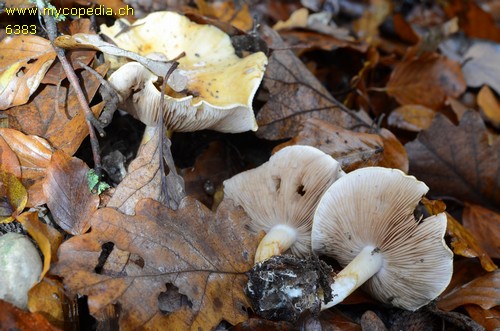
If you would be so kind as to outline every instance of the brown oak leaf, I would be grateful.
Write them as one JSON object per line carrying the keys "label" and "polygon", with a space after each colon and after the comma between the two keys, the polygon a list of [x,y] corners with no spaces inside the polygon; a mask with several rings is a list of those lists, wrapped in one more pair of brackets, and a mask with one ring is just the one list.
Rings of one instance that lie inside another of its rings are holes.
{"label": "brown oak leaf", "polygon": [[410,172],[429,186],[434,196],[452,196],[456,198],[481,205],[493,210],[499,211],[500,206],[500,153],[500,138],[490,144],[485,126],[478,112],[469,111],[464,114],[458,127],[453,125],[444,115],[437,114],[434,119],[430,128],[419,133],[417,139],[405,145],[410,162]]}
{"label": "brown oak leaf", "polygon": [[[250,305],[243,291],[247,278],[244,273],[252,267],[258,236],[249,232],[245,226],[250,221],[241,208],[237,208],[229,201],[223,201],[215,214],[199,202],[189,197],[182,200],[178,210],[174,211],[151,199],[143,199],[137,204],[135,216],[125,215],[112,208],[103,208],[95,212],[91,220],[92,232],[74,237],[62,244],[59,250],[59,260],[54,269],[55,273],[63,277],[65,285],[72,293],[87,295],[90,313],[97,317],[108,305],[119,304],[121,311],[119,319],[120,330],[154,329],[191,330],[213,330],[223,319],[233,325],[248,319],[244,308]],[[116,254],[113,262],[102,268],[103,246],[113,244],[113,251],[126,252],[131,258],[119,259],[124,254]]]}
{"label": "brown oak leaf", "polygon": [[[293,52],[289,50],[275,50],[270,57],[263,82],[263,87],[269,91],[269,99],[256,116],[259,127],[257,133],[259,137],[271,140],[290,138],[298,134],[302,122],[312,117],[324,120],[342,127],[349,127],[360,122],[355,119],[357,115],[353,112],[347,112],[340,108],[341,104],[335,100]],[[267,27],[264,32],[268,39],[272,40],[273,44],[283,44],[276,32]]]}

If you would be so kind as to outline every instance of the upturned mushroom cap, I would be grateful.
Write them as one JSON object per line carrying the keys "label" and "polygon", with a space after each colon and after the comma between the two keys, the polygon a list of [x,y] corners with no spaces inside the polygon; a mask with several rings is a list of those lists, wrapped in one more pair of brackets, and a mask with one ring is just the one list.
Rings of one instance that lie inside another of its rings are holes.
{"label": "upturned mushroom cap", "polygon": [[127,32],[121,33],[130,23],[122,18],[111,27],[101,26],[101,32],[111,39],[119,47],[146,56],[162,54],[169,60],[185,53],[178,61],[178,71],[187,78],[186,89],[180,92],[166,90],[164,110],[159,108],[161,95],[159,89],[153,84],[158,78],[147,69],[138,63],[126,63],[110,76],[109,81],[117,90],[121,98],[120,107],[136,116],[147,125],[154,125],[159,116],[163,114],[168,128],[177,131],[193,131],[203,129],[211,129],[224,132],[239,132],[258,129],[252,108],[252,101],[264,74],[267,58],[262,52],[255,53],[241,59],[237,56],[228,35],[214,26],[196,24],[184,16],[171,12],[155,12],[134,23]]}
{"label": "upturned mushroom cap", "polygon": [[[312,247],[315,252],[333,257],[344,267],[349,263],[368,247],[373,254],[381,256],[380,266],[372,277],[364,284],[364,288],[380,301],[409,310],[416,310],[438,296],[448,285],[452,275],[453,254],[443,240],[447,223],[445,214],[434,215],[423,220],[416,220],[413,213],[418,203],[428,190],[427,186],[412,176],[409,176],[398,170],[375,167],[368,167],[354,171],[339,179],[326,191],[318,205],[314,218],[312,230]],[[365,265],[358,265],[359,269],[369,268]],[[350,273],[356,272],[349,264]]]}
{"label": "upturned mushroom cap", "polygon": [[280,227],[289,229],[296,238],[290,248],[291,252],[299,257],[309,254],[311,250],[310,233],[314,211],[320,198],[327,188],[344,173],[341,169],[339,163],[330,156],[313,147],[296,145],[282,149],[272,156],[269,161],[254,169],[243,172],[229,179],[224,182],[224,195],[243,207],[252,220],[251,229],[257,232],[263,230],[268,234],[272,228]]}

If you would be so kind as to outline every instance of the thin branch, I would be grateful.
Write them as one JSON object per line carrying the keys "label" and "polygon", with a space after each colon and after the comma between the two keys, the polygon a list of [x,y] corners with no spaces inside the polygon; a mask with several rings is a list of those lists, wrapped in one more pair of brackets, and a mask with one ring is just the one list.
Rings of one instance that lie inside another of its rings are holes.
{"label": "thin branch", "polygon": [[[74,70],[66,57],[63,49],[54,45],[54,41],[57,36],[57,25],[54,17],[49,15],[43,15],[46,30],[53,48],[55,49],[57,57],[61,63],[71,85],[74,89],[80,104],[84,111],[89,132],[95,170],[96,174],[101,175],[101,163],[99,143],[95,132],[94,127],[98,130],[101,137],[105,134],[102,126],[92,112],[80,85],[79,80]],[[44,13],[44,8],[48,7],[49,3],[42,0],[37,0],[36,2],[40,13]]]}

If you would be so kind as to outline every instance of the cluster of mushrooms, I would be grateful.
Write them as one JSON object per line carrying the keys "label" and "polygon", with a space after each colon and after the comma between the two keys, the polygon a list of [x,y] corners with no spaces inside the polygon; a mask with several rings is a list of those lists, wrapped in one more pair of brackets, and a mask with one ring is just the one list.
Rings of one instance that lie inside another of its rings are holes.
{"label": "cluster of mushrooms", "polygon": [[299,257],[305,257],[315,254],[333,257],[344,269],[334,276],[331,286],[332,301],[321,303],[321,310],[329,308],[341,302],[356,289],[361,286],[377,300],[401,308],[413,311],[425,305],[442,293],[451,280],[453,255],[443,239],[447,224],[446,215],[442,213],[422,219],[416,219],[414,213],[418,203],[429,189],[425,184],[399,170],[377,167],[361,168],[346,174],[335,159],[311,146],[291,146],[280,150],[271,157],[269,161],[259,167],[239,174],[224,182],[224,195],[243,207],[252,220],[251,227],[254,231],[265,231],[266,235],[259,244],[255,257],[256,266],[263,263],[272,256],[287,251]]}

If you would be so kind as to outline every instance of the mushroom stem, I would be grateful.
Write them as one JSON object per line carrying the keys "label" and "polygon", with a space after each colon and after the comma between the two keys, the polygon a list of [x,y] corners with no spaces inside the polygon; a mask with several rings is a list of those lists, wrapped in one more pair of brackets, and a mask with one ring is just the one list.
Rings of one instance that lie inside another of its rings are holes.
{"label": "mushroom stem", "polygon": [[333,300],[321,306],[321,310],[327,309],[343,301],[350,294],[374,275],[381,269],[383,262],[383,258],[378,248],[371,246],[366,246],[361,251],[343,270],[334,277],[334,281],[331,285]]}
{"label": "mushroom stem", "polygon": [[292,227],[285,224],[278,224],[271,228],[271,229],[260,242],[258,247],[256,251],[255,259],[255,263],[260,262],[274,255],[278,255],[282,253],[292,246],[296,240],[297,236],[297,231]]}

